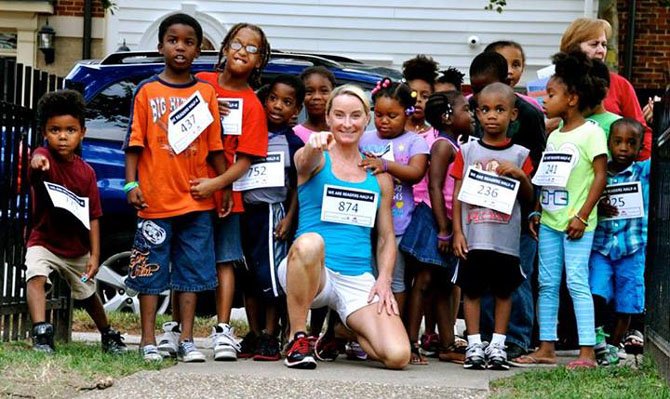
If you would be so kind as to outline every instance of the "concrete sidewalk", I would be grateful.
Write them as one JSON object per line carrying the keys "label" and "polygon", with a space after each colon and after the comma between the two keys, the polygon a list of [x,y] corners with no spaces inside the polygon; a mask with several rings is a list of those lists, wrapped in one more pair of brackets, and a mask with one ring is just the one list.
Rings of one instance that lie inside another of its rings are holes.
{"label": "concrete sidewalk", "polygon": [[[285,367],[282,361],[272,362],[258,362],[251,360],[239,360],[235,362],[214,362],[206,339],[197,339],[196,343],[209,358],[205,363],[180,364],[160,371],[144,371],[114,382],[113,386],[105,390],[85,393],[81,398],[220,398],[225,396],[258,398],[332,397],[371,398],[422,397],[481,398],[488,397],[490,380],[512,375],[521,369],[513,369],[509,371],[478,371],[464,370],[461,365],[445,363],[432,358],[428,366],[409,366],[403,371],[385,370],[380,363],[369,361],[348,361],[343,357],[334,362],[319,362],[316,370],[296,370]],[[73,333],[73,339],[81,341],[98,341],[99,334]],[[126,341],[134,348],[140,337],[127,336]]]}

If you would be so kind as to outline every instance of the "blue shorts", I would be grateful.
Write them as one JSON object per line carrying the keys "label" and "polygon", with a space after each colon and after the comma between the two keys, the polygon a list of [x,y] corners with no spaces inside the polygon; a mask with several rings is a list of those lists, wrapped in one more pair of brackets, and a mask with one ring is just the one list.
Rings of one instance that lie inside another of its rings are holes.
{"label": "blue shorts", "polygon": [[609,303],[614,300],[615,312],[627,314],[640,314],[644,312],[645,290],[644,272],[645,264],[645,248],[641,248],[634,253],[619,260],[613,260],[596,251],[592,251],[589,262],[589,283],[592,294],[602,297]]}
{"label": "blue shorts", "polygon": [[239,263],[244,264],[245,260],[241,243],[240,218],[240,214],[230,214],[224,218],[216,218],[214,224],[214,245],[216,264],[225,263]]}
{"label": "blue shorts", "polygon": [[145,219],[139,218],[130,260],[129,273],[126,283],[128,287],[140,293],[157,295],[168,289],[187,292],[196,292],[214,289],[217,285],[214,257],[212,213],[208,211],[194,212],[183,215],[161,219]]}

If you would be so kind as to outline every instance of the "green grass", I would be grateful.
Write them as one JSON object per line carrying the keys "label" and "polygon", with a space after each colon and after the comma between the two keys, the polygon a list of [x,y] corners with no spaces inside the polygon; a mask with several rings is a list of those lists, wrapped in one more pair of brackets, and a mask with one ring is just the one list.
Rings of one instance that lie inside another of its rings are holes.
{"label": "green grass", "polygon": [[664,380],[659,377],[651,361],[645,360],[638,370],[627,366],[617,367],[600,367],[596,369],[579,371],[569,370],[563,367],[549,370],[536,370],[520,373],[508,378],[491,382],[492,393],[491,398],[500,399],[557,398],[565,399],[604,398],[625,398],[644,399],[648,398],[659,399],[670,398],[670,391]]}
{"label": "green grass", "polygon": [[56,344],[57,352],[51,355],[32,351],[29,342],[12,342],[0,344],[0,397],[52,397],[61,398],[72,397],[87,389],[95,389],[98,384],[108,385],[118,378],[143,370],[155,370],[174,365],[174,361],[168,359],[160,364],[145,362],[135,350],[123,355],[114,355],[103,353],[98,345],[90,345],[82,343]]}
{"label": "green grass", "polygon": [[[126,333],[136,335],[140,335],[140,326],[139,315],[126,312],[110,312],[107,314],[111,326],[125,334]],[[75,309],[73,316],[73,331],[84,332],[90,332],[97,331],[95,325],[86,312],[81,309]],[[196,317],[194,323],[194,337],[206,337],[211,334],[212,326],[216,323],[216,319],[211,317]],[[245,335],[248,331],[248,325],[233,319],[231,324],[235,329],[236,334],[241,337]],[[164,314],[156,316],[156,327],[159,331],[164,322],[171,321],[171,315]]]}

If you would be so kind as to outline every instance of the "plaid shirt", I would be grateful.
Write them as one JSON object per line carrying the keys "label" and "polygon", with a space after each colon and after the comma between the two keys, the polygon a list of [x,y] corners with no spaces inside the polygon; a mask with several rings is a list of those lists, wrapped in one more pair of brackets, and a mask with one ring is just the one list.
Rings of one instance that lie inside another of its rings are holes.
{"label": "plaid shirt", "polygon": [[644,207],[644,217],[631,219],[600,221],[595,232],[593,245],[592,249],[613,260],[617,260],[630,255],[641,249],[644,250],[647,240],[648,211],[649,199],[649,182],[650,160],[639,162],[633,162],[627,169],[615,174],[608,171],[607,184],[613,184],[639,181],[641,184]]}

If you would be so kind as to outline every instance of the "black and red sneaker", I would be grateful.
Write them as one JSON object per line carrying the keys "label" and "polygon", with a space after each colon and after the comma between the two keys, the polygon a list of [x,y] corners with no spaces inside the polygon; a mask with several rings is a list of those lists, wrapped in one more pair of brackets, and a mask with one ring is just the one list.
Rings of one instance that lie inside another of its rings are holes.
{"label": "black and red sneaker", "polygon": [[293,340],[287,345],[286,357],[284,361],[285,365],[290,368],[309,369],[315,369],[317,365],[312,353],[312,346],[309,337],[303,332],[297,332],[294,336]]}
{"label": "black and red sneaker", "polygon": [[279,343],[276,337],[265,332],[263,332],[258,338],[258,343],[256,351],[253,357],[253,360],[258,361],[276,361],[281,359],[280,351],[279,347]]}

